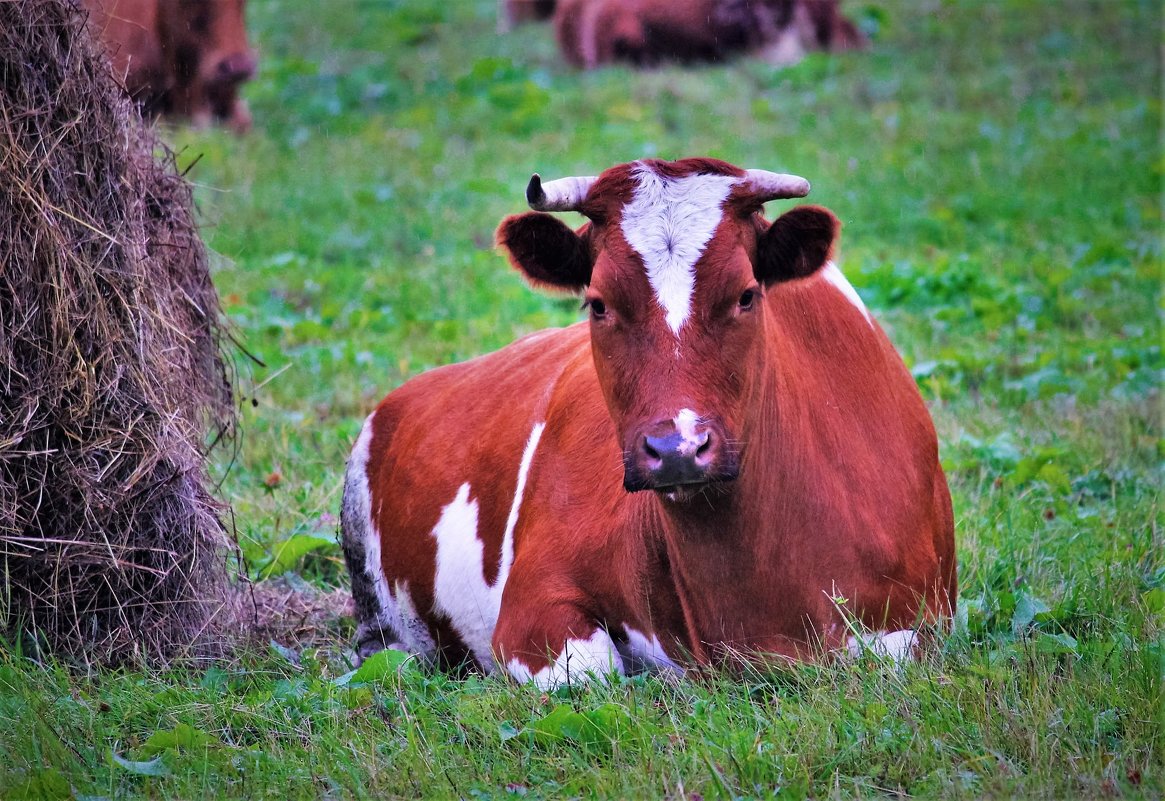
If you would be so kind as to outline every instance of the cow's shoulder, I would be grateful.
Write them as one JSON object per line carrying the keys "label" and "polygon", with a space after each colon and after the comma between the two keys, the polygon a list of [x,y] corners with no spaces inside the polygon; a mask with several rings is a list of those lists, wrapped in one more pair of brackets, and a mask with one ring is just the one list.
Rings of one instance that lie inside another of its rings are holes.
{"label": "cow's shoulder", "polygon": [[577,358],[576,353],[585,350],[586,328],[576,327],[536,332],[496,352],[422,373],[389,394],[375,411],[369,468],[370,480],[381,490],[394,515],[415,514],[420,528],[432,528],[434,516],[468,484],[470,496],[495,510],[504,523],[523,453],[534,429],[544,424],[547,402],[565,363]]}

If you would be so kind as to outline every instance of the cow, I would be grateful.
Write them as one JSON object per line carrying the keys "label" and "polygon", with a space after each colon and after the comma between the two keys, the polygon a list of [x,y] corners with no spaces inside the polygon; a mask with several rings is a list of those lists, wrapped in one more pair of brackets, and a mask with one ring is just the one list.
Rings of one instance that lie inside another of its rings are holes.
{"label": "cow", "polygon": [[497,9],[497,31],[502,34],[510,31],[517,26],[525,23],[548,20],[553,16],[555,9],[555,0],[498,0]]}
{"label": "cow", "polygon": [[557,5],[554,17],[556,37],[565,59],[576,67],[590,69],[619,60],[646,67],[664,61],[719,61],[736,52],[751,51],[776,64],[792,64],[812,50],[835,51],[864,48],[869,42],[859,29],[840,12],[837,0],[564,0]]}
{"label": "cow", "polygon": [[217,119],[226,122],[235,132],[243,133],[251,127],[252,118],[246,102],[239,97],[239,86],[254,75],[258,61],[247,40],[245,24],[245,0],[84,0],[93,30],[106,46],[115,74],[147,115],[167,114],[190,120],[195,126],[205,127]]}
{"label": "cow", "polygon": [[[348,462],[342,501],[342,541],[358,618],[357,647],[362,657],[388,646],[405,649],[429,663],[499,670],[544,688],[614,672],[733,665],[758,659],[810,660],[865,647],[907,658],[920,644],[915,632],[944,624],[956,606],[956,571],[951,503],[932,421],[910,373],[834,260],[840,221],[823,206],[799,206],[770,221],[763,216],[764,202],[807,195],[807,180],[693,157],[673,162],[649,159],[612,167],[598,176],[529,181],[526,198],[534,211],[504,219],[496,242],[533,286],[583,295],[587,321],[529,335],[499,351],[421,374],[388,395],[366,419]],[[579,211],[589,220],[575,231],[547,211]]]}

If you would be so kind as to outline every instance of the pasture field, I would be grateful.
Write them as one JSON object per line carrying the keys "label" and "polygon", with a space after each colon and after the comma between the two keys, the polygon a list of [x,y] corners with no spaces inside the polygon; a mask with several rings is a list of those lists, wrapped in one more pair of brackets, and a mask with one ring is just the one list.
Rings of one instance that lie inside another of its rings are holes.
{"label": "pasture field", "polygon": [[849,663],[773,667],[750,675],[664,680],[647,676],[547,695],[491,677],[453,677],[377,660],[355,677],[342,656],[352,621],[332,625],[310,648],[283,642],[229,662],[171,671],[72,671],[0,651],[0,797],[601,798],[1158,797],[1165,791],[1165,536],[1161,524],[1161,372],[1162,11],[1158,0],[885,1],[845,4],[876,36],[872,53],[813,57],[784,70],[755,61],[693,69],[571,71],[561,64],[546,26],[494,35],[494,0],[331,0],[324,4],[252,0],[248,10],[262,71],[246,89],[257,123],[250,137],[176,129],[169,135],[195,183],[220,292],[239,338],[266,366],[239,356],[243,435],[218,466],[249,572],[257,579],[330,589],[346,582],[336,538],[342,466],[363,417],[386,391],[423,370],[500,347],[522,333],[580,319],[577,301],[533,293],[492,248],[492,231],[504,215],[523,210],[527,176],[586,174],[641,156],[713,155],[744,166],[795,172],[813,181],[811,201],[831,207],[844,222],[840,264],[903,353],[934,413],[957,514],[960,605],[952,636],[924,660],[899,670],[868,657]]}

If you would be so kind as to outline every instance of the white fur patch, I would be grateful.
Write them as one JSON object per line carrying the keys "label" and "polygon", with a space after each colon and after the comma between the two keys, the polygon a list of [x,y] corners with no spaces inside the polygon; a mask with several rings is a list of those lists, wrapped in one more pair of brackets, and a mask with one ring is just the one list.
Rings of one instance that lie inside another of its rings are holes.
{"label": "white fur patch", "polygon": [[692,298],[695,287],[695,265],[722,219],[722,206],[733,186],[742,179],[733,176],[715,175],[696,175],[673,179],[662,177],[640,162],[632,171],[637,181],[632,202],[624,206],[621,227],[627,241],[643,260],[648,278],[669,327],[678,338],[681,327],[690,315]]}
{"label": "white fur patch", "polygon": [[917,633],[913,630],[899,630],[892,632],[877,632],[871,635],[849,638],[847,645],[849,655],[855,658],[867,651],[881,657],[888,657],[899,664],[914,658],[914,648],[918,641]]}
{"label": "white fur patch", "polygon": [[849,302],[861,311],[872,328],[873,326],[872,318],[864,303],[852,285],[833,261],[828,261],[825,267],[821,272],[821,276],[843,294]]}
{"label": "white fur patch", "polygon": [[370,490],[367,470],[375,416],[374,412],[366,419],[350,457],[345,479],[345,502],[362,542],[365,558],[364,570],[373,587],[377,602],[377,613],[374,621],[362,621],[357,632],[357,641],[363,640],[370,628],[391,631],[407,649],[426,659],[432,656],[434,644],[425,625],[416,615],[406,586],[397,581],[395,594],[389,587],[383,568],[380,533],[372,516]]}
{"label": "white fur patch", "polygon": [[656,634],[647,635],[628,626],[623,626],[627,636],[627,642],[619,647],[627,672],[649,671],[670,672],[680,675],[684,673],[683,669],[666,654]]}
{"label": "white fur patch", "polygon": [[490,643],[497,613],[492,593],[483,576],[483,544],[478,535],[479,502],[470,499],[470,484],[464,483],[460,487],[454,499],[444,507],[432,534],[437,541],[436,570],[434,585],[434,611],[447,616],[453,628],[477,660],[490,665]]}
{"label": "white fur patch", "polygon": [[526,443],[520,464],[513,502],[507,519],[496,588],[500,598],[501,589],[504,585],[514,558],[513,547],[513,536],[518,517],[526,483],[534,454],[545,426],[545,422],[540,422],[533,427]]}
{"label": "white fur patch", "polygon": [[517,657],[511,658],[507,664],[508,673],[521,683],[533,682],[540,690],[550,690],[565,684],[586,682],[592,677],[603,680],[613,673],[623,674],[623,664],[619,653],[609,635],[603,629],[596,629],[589,638],[584,640],[568,639],[562,651],[552,664],[534,672]]}
{"label": "white fur patch", "polygon": [[444,508],[432,534],[437,541],[437,560],[434,590],[434,610],[448,617],[450,624],[481,666],[489,672],[494,668],[491,643],[500,610],[501,597],[514,557],[513,537],[529,470],[545,423],[539,423],[533,427],[521,458],[514,497],[506,523],[497,578],[492,586],[485,581],[483,543],[478,534],[479,503],[470,497],[470,484],[462,484],[453,500]]}

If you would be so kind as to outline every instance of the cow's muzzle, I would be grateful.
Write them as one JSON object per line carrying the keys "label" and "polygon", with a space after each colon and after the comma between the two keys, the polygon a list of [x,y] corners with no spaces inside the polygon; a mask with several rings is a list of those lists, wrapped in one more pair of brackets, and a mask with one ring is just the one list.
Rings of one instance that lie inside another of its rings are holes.
{"label": "cow's muzzle", "polygon": [[673,420],[659,421],[637,434],[632,445],[624,454],[624,487],[629,491],[654,490],[668,495],[680,488],[693,489],[700,485],[734,480],[739,473],[738,460],[730,447],[722,427],[713,421],[699,420],[680,426]]}
{"label": "cow's muzzle", "polygon": [[227,86],[234,86],[251,79],[255,74],[257,67],[257,59],[254,53],[250,51],[240,51],[228,55],[219,59],[214,63],[207,82]]}

